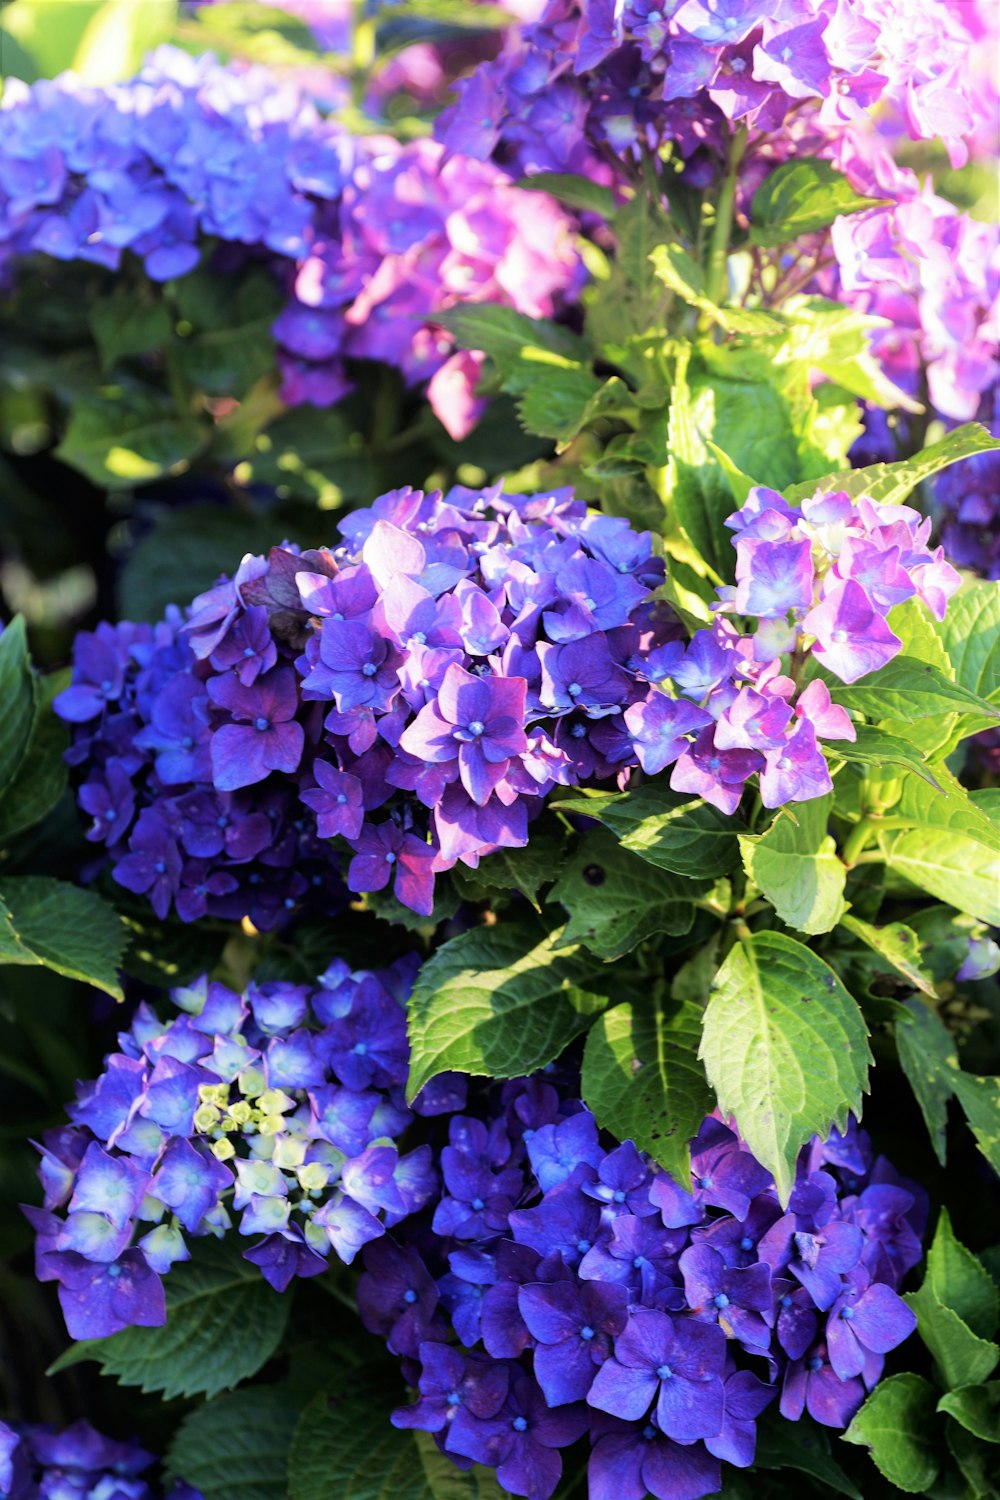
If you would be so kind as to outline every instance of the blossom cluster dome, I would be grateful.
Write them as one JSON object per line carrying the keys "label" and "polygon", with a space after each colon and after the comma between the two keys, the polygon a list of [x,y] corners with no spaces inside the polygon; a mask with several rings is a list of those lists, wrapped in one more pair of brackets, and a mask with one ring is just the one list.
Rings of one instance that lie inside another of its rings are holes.
{"label": "blossom cluster dome", "polygon": [[330,405],[352,388],[344,359],[384,359],[400,369],[408,383],[432,382],[429,398],[450,432],[461,437],[475,419],[476,362],[454,347],[433,316],[458,301],[499,301],[532,316],[547,315],[579,286],[580,268],[566,216],[551,200],[519,191],[503,171],[481,161],[444,157],[443,149],[425,138],[403,146],[387,136],[355,138],[320,112],[299,88],[258,67],[221,66],[210,54],[199,58],[161,46],[132,81],[104,88],[88,87],[71,74],[29,86],[10,80],[0,108],[0,261],[12,275],[20,258],[38,254],[118,269],[126,250],[139,257],[148,276],[161,283],[193,271],[211,243],[268,266],[289,299],[275,325],[286,402]]}
{"label": "blossom cluster dome", "polygon": [[589,1438],[589,1492],[593,1500],[697,1500],[720,1489],[723,1463],[747,1468],[754,1460],[757,1418],[773,1401],[786,1421],[808,1414],[826,1427],[844,1428],[882,1374],[886,1354],[910,1335],[916,1319],[896,1288],[920,1257],[926,1206],[921,1189],[902,1180],[856,1127],[803,1148],[790,1201],[782,1207],[770,1176],[722,1119],[707,1118],[693,1143],[691,1189],[687,1190],[629,1142],[606,1145],[586,1107],[543,1075],[508,1083],[474,1115],[454,1115],[441,1160],[442,1189],[428,1233],[417,1219],[365,1249],[359,1300],[363,1320],[398,1355],[417,1399],[392,1415],[396,1426],[426,1430],[457,1464],[472,1460],[494,1467],[505,1493],[548,1500],[563,1470],[560,1450]]}
{"label": "blossom cluster dome", "polygon": [[76,727],[69,758],[80,772],[79,805],[93,819],[87,837],[108,847],[116,881],[187,921],[208,913],[271,927],[312,904],[332,911],[344,899],[327,839],[350,851],[344,878],[351,892],[390,890],[414,912],[431,914],[436,874],[527,842],[529,823],[555,788],[614,778],[623,787],[637,766],[732,813],[754,775],[767,808],[820,796],[832,788],[822,742],[854,739],[854,723],[820,678],[796,689],[808,657],[847,683],[887,663],[902,647],[887,618],[896,604],[918,595],[940,619],[959,576],[927,542],[930,525],[913,509],[823,492],[793,507],[777,492],[757,487],[733,518],[737,583],[720,589],[714,622],[686,640],[680,622],[653,594],[665,571],[649,537],[617,518],[595,514],[566,490],[530,497],[504,494],[500,486],[484,491],[393,491],[345,518],[341,548],[300,553],[287,547],[244,559],[238,571],[157,626],[107,625],[76,640],[74,682],[54,701],[57,713]]}
{"label": "blossom cluster dome", "polygon": [[400,960],[387,970],[355,972],[336,960],[312,988],[285,982],[252,983],[243,996],[205,979],[171,995],[179,1012],[165,1024],[143,1003],[99,1078],[80,1087],[68,1124],[44,1135],[40,1150],[44,1206],[25,1210],[37,1233],[36,1260],[39,1280],[56,1281],[68,1329],[73,1338],[103,1337],[129,1326],[158,1326],[166,1320],[163,1278],[174,1264],[191,1259],[190,1238],[233,1231],[253,1241],[243,1254],[279,1292],[294,1278],[323,1272],[330,1255],[350,1264],[360,1247],[423,1206],[436,1194],[436,1173],[430,1145],[403,1151],[397,1143],[418,1112],[436,1114],[462,1106],[465,1081],[447,1074],[430,1083],[411,1110],[404,1103],[408,1058],[405,1006],[419,962]]}
{"label": "blossom cluster dome", "polygon": [[514,35],[498,58],[482,65],[459,88],[459,102],[440,117],[439,134],[451,150],[516,163],[520,170],[593,170],[596,152],[625,152],[674,140],[686,156],[729,122],[772,132],[805,101],[816,103],[821,121],[833,128],[869,110],[882,99],[897,101],[913,138],[944,137],[956,166],[967,158],[966,139],[983,130],[984,88],[970,67],[979,28],[968,28],[955,7],[937,0],[815,0],[693,0],[662,4],[657,0],[551,0],[538,21]]}
{"label": "blossom cluster dome", "polygon": [[[116,1441],[96,1431],[87,1421],[81,1419],[57,1432],[46,1426],[25,1424],[12,1426],[0,1421],[0,1497],[4,1500],[85,1500],[156,1500],[160,1492],[151,1482],[148,1473],[156,1461],[154,1456],[132,1441]],[[179,1480],[170,1488],[166,1500],[203,1500],[202,1494]]]}

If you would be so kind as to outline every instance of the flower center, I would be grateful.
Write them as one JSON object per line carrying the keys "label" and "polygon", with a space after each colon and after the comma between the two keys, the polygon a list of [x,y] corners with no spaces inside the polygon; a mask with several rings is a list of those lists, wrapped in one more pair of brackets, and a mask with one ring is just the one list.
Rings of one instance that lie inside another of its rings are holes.
{"label": "flower center", "polygon": [[657,1367],[656,1372],[657,1377],[662,1381],[672,1378],[673,1373],[671,1367],[665,1363]]}
{"label": "flower center", "polygon": [[269,720],[265,717],[261,716],[254,720],[254,727],[261,732],[265,731],[270,727]]}
{"label": "flower center", "polygon": [[374,676],[377,670],[376,665],[371,662],[366,662],[362,668],[362,675],[369,677]]}
{"label": "flower center", "polygon": [[713,1302],[714,1306],[720,1311],[729,1306],[730,1300],[725,1293],[719,1293],[714,1297]]}
{"label": "flower center", "polygon": [[527,1420],[522,1416],[518,1416],[513,1419],[512,1426],[514,1430],[520,1433],[526,1431],[527,1427]]}

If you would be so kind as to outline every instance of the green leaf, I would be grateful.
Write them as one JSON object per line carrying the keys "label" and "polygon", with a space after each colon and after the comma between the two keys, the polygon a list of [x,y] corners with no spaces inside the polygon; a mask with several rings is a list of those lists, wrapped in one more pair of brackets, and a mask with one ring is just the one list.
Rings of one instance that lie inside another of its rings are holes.
{"label": "green leaf", "polygon": [[435,314],[435,320],[448,330],[461,348],[485,352],[495,362],[506,390],[521,392],[554,369],[589,365],[590,355],[587,347],[577,335],[547,320],[531,318],[499,304],[470,303]]}
{"label": "green leaf", "polygon": [[694,879],[712,879],[728,873],[737,863],[739,852],[737,837],[739,823],[699,799],[670,791],[660,784],[646,784],[629,792],[590,798],[571,798],[558,804],[560,811],[597,818],[617,835],[624,847],[659,868]]}
{"label": "green leaf", "polygon": [[177,21],[178,0],[104,0],[88,23],[73,58],[73,70],[88,84],[106,84],[133,77],[139,69],[147,54],[173,37]]}
{"label": "green leaf", "polygon": [[[712,568],[719,579],[730,577],[734,566],[732,544],[724,526],[725,519],[737,506],[726,475],[707,448],[705,440],[715,432],[715,387],[703,386],[699,394],[689,380],[686,360],[678,358],[668,418],[669,501],[678,522],[703,560]],[[731,451],[721,438],[715,439],[726,452]]]}
{"label": "green leaf", "polygon": [[832,1125],[845,1129],[848,1112],[859,1116],[871,1058],[862,1013],[833,971],[810,949],[783,934],[762,931],[736,944],[721,967],[704,1018],[704,1032],[700,1054],[722,1111],[735,1117],[744,1140],[758,1160],[773,1173],[781,1202],[785,1204],[793,1186],[797,1151],[815,1134],[827,1136]]}
{"label": "green leaf", "polygon": [[517,404],[518,418],[527,431],[567,444],[577,435],[584,423],[590,404],[602,388],[602,381],[588,370],[580,368],[551,369],[531,383]]}
{"label": "green leaf", "polygon": [[651,333],[665,332],[671,296],[656,276],[650,258],[656,246],[669,237],[669,226],[658,204],[652,204],[645,193],[637,192],[634,197],[616,212],[611,225],[617,248],[608,278],[595,283],[589,295],[586,326],[588,335],[602,351],[613,353],[614,362],[631,371],[639,382],[648,376],[645,357],[639,350],[630,360],[629,339],[636,339],[641,348],[646,348]]}
{"label": "green leaf", "polygon": [[464,900],[480,901],[494,897],[498,890],[520,891],[532,905],[539,909],[539,891],[559,876],[568,844],[562,830],[553,823],[541,822],[534,824],[528,844],[520,848],[502,848],[495,851],[473,871],[458,863],[451,872],[454,884]]}
{"label": "green leaf", "polygon": [[[935,997],[934,978],[922,964],[920,940],[910,927],[898,922],[878,927],[865,922],[849,912],[841,918],[840,925],[886,961],[894,971],[914,987],[931,998]],[[917,1007],[922,1013],[926,1013],[926,1007]]]}
{"label": "green leaf", "polygon": [[933,1484],[940,1467],[934,1441],[935,1392],[927,1380],[913,1372],[905,1372],[881,1381],[855,1416],[843,1436],[844,1441],[868,1448],[873,1462],[885,1478],[899,1489],[911,1494],[924,1492]]}
{"label": "green leaf", "polygon": [[168,1476],[185,1481],[207,1500],[288,1500],[287,1474],[290,1448],[301,1409],[301,1399],[286,1387],[274,1385],[248,1388],[225,1394],[196,1407],[181,1423],[166,1454]]}
{"label": "green leaf", "polygon": [[115,1376],[121,1386],[139,1386],[143,1392],[162,1392],[164,1399],[202,1395],[210,1398],[257,1373],[277,1349],[287,1324],[291,1295],[274,1293],[256,1266],[244,1260],[235,1247],[209,1239],[196,1242],[192,1260],[175,1266],[165,1281],[167,1322],[159,1328],[131,1327],[107,1338],[80,1341],[57,1361],[50,1374],[84,1360],[96,1360],[104,1374]]}
{"label": "green leaf", "polygon": [[828,492],[843,491],[853,498],[867,496],[876,502],[892,504],[904,502],[918,485],[954,463],[968,457],[998,449],[1000,444],[981,423],[971,422],[956,428],[944,438],[909,459],[889,464],[878,464],[859,469],[839,470],[785,489],[785,496],[792,504],[809,497],[818,489]]}
{"label": "green leaf", "polygon": [[614,1006],[596,1020],[587,1037],[582,1070],[582,1096],[601,1128],[607,1129],[620,1139],[631,1139],[684,1185],[690,1184],[690,1143],[712,1107],[712,1095],[697,1054],[701,1031],[702,1008],[692,1002],[662,1004],[658,996],[641,1002]]}
{"label": "green leaf", "polygon": [[121,385],[103,387],[74,401],[65,434],[55,452],[57,457],[86,476],[96,486],[110,490],[129,489],[166,474],[182,473],[202,445],[205,434],[194,418],[176,408],[171,396],[151,388]]}
{"label": "green leaf", "polygon": [[932,792],[918,779],[906,777],[900,801],[892,811],[892,817],[913,824],[910,828],[879,830],[879,846],[888,866],[922,889],[982,921],[1000,924],[1000,882],[997,878],[1000,849],[1000,829],[943,767],[937,769],[943,785]]}
{"label": "green leaf", "polygon": [[1000,1380],[981,1384],[962,1386],[947,1393],[938,1402],[937,1411],[949,1414],[964,1428],[982,1440],[992,1443],[1000,1443]]}
{"label": "green leaf", "polygon": [[758,309],[749,309],[737,306],[719,306],[708,296],[705,275],[697,261],[678,243],[657,244],[650,258],[658,279],[671,291],[689,305],[701,311],[718,326],[729,332],[762,335],[784,331],[785,321],[782,315]]}
{"label": "green leaf", "polygon": [[1000,1077],[974,1075],[963,1072],[957,1072],[953,1082],[954,1090],[981,1151],[995,1171],[1000,1174]]}
{"label": "green leaf", "polygon": [[827,298],[805,295],[786,299],[781,311],[789,324],[785,339],[788,358],[800,361],[810,368],[819,370],[842,390],[877,405],[920,412],[922,407],[888,379],[872,352],[872,334],[891,326],[889,319],[872,316]]}
{"label": "green leaf", "polygon": [[293,1439],[289,1462],[289,1500],[502,1500],[493,1472],[477,1465],[465,1474],[440,1452],[428,1434],[394,1429],[389,1420],[390,1411],[401,1402],[394,1398],[392,1372],[388,1371],[388,1382],[373,1375],[318,1394],[303,1411]]}
{"label": "green leaf", "polygon": [[956,1463],[964,1486],[960,1493],[960,1500],[997,1500],[998,1491],[995,1483],[996,1473],[995,1454],[959,1424],[949,1421],[946,1425],[946,1438],[948,1447]]}
{"label": "green leaf", "polygon": [[10,788],[26,756],[32,733],[36,710],[35,686],[29,659],[25,624],[22,616],[16,616],[0,635],[0,702],[4,706],[0,718],[0,797]]}
{"label": "green leaf", "polygon": [[839,684],[831,687],[831,697],[846,708],[863,713],[877,721],[889,719],[911,722],[922,718],[956,712],[1000,719],[1000,711],[956,682],[951,682],[937,666],[907,656],[898,656],[877,671],[869,674],[861,681],[848,686]]}
{"label": "green leaf", "polygon": [[116,912],[95,893],[43,876],[22,876],[0,882],[0,963],[47,967],[70,978],[95,985],[119,1000],[124,999],[118,977],[127,932]]}
{"label": "green leaf", "polygon": [[766,247],[784,245],[804,234],[810,234],[826,228],[839,216],[871,209],[886,201],[862,197],[855,192],[846,178],[828,162],[809,158],[800,158],[786,163],[767,175],[754,195],[751,207],[751,242]]}
{"label": "green leaf", "polygon": [[90,323],[101,358],[102,367],[106,372],[122,359],[163,349],[171,340],[173,329],[169,311],[163,301],[142,302],[134,291],[120,289],[110,296],[102,298],[93,303],[89,313]]}
{"label": "green leaf", "polygon": [[743,835],[739,840],[745,872],[771,903],[783,923],[809,935],[830,931],[844,914],[844,892],[847,870],[837,855],[834,839],[826,832],[834,795],[830,795],[795,805],[794,816],[782,811],[761,836]]}
{"label": "green leaf", "polygon": [[948,1103],[954,1091],[954,1081],[959,1065],[952,1037],[935,1013],[919,1001],[911,1000],[902,1007],[894,1032],[900,1064],[920,1107],[936,1157],[943,1167],[946,1160],[946,1135]]}
{"label": "green leaf", "polygon": [[942,1207],[927,1260],[925,1282],[939,1302],[952,1309],[978,1338],[989,1339],[996,1335],[998,1320],[998,1291],[990,1276],[971,1252],[955,1238],[947,1209]]}
{"label": "green leaf", "polygon": [[877,727],[868,725],[856,725],[856,739],[852,742],[844,741],[824,742],[821,747],[829,759],[846,761],[880,769],[887,766],[897,766],[910,771],[933,788],[940,789],[934,770],[928,766],[920,752],[912,747],[907,741]]}
{"label": "green leaf", "polygon": [[593,972],[593,962],[579,948],[559,949],[560,931],[540,937],[537,930],[513,924],[466,932],[444,944],[422,968],[408,1007],[411,1058],[407,1097],[412,1099],[429,1079],[447,1069],[497,1077],[513,1077],[532,1072],[552,1061],[608,1002],[585,987]]}
{"label": "green leaf", "polygon": [[581,175],[550,172],[541,172],[521,179],[517,185],[523,190],[546,193],[576,210],[594,213],[606,219],[611,219],[616,211],[616,199],[612,189],[602,186]]}
{"label": "green leaf", "polygon": [[578,941],[605,960],[616,959],[656,932],[680,935],[690,930],[694,919],[693,898],[707,888],[708,881],[697,883],[656,871],[649,863],[626,850],[610,832],[596,830],[586,836],[564,870],[549,899],[560,902],[566,910],[569,919],[561,937],[561,947]]}
{"label": "green leaf", "polygon": [[989,698],[1000,691],[1000,581],[975,580],[967,582],[955,597],[949,601],[945,620],[935,627],[949,655],[958,683],[982,698]]}
{"label": "green leaf", "polygon": [[1000,1359],[1000,1350],[996,1343],[978,1338],[952,1308],[946,1306],[937,1299],[926,1280],[917,1293],[904,1293],[904,1299],[917,1316],[919,1334],[938,1366],[948,1389],[967,1384],[977,1384],[987,1379]]}
{"label": "green leaf", "polygon": [[36,709],[27,748],[13,779],[0,795],[0,844],[40,822],[58,802],[66,787],[68,777],[63,755],[69,741],[67,728],[51,709],[52,698],[68,684],[69,672],[58,672],[35,682]]}
{"label": "green leaf", "polygon": [[822,1428],[804,1417],[793,1425],[772,1413],[758,1422],[754,1470],[776,1470],[791,1469],[805,1474],[852,1500],[864,1500],[855,1485],[832,1456],[829,1434]]}
{"label": "green leaf", "polygon": [[271,328],[286,299],[271,274],[259,271],[233,279],[221,278],[207,266],[174,283],[174,301],[183,325],[190,324],[192,330],[174,344],[172,356],[191,385],[210,394],[242,397],[257,381],[275,369],[275,343]]}
{"label": "green leaf", "polygon": [[[281,500],[303,500],[326,511],[336,509],[348,502],[366,500],[377,487],[374,462],[361,432],[355,429],[343,407],[321,410],[305,404],[272,420],[275,398],[265,384],[259,398],[264,424],[255,418],[249,435],[241,424],[243,415],[254,400],[252,393],[229,418],[215,429],[222,448],[221,461],[235,466],[235,477],[240,484],[272,487]],[[270,544],[276,539],[272,524]]]}

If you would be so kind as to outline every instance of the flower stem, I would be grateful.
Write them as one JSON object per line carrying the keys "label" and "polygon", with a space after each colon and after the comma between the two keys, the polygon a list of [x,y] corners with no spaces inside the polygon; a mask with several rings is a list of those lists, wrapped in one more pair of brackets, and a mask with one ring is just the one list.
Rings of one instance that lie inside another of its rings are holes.
{"label": "flower stem", "polygon": [[710,300],[718,305],[724,300],[727,284],[727,265],[733,222],[738,169],[745,151],[747,136],[745,127],[740,126],[731,138],[726,175],[719,196],[709,249],[706,277],[706,292]]}
{"label": "flower stem", "polygon": [[842,861],[849,869],[853,866],[869,841],[876,827],[881,823],[880,819],[871,816],[867,816],[860,819],[846,839],[841,852]]}

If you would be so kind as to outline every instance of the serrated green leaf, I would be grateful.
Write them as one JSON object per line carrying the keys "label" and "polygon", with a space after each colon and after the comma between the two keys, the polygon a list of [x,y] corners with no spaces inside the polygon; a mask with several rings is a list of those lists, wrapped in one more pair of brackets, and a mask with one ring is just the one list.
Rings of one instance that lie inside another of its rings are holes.
{"label": "serrated green leaf", "polygon": [[762,836],[742,835],[739,840],[745,871],[769,901],[783,922],[809,935],[830,931],[844,915],[844,893],[847,871],[836,852],[835,840],[826,832],[834,795],[830,795],[795,805],[793,817],[781,812]]}
{"label": "serrated green leaf", "polygon": [[237,1248],[208,1239],[196,1243],[191,1261],[174,1266],[165,1282],[168,1321],[160,1328],[131,1327],[107,1338],[80,1341],[56,1362],[50,1373],[84,1360],[96,1360],[104,1374],[116,1377],[120,1385],[140,1387],[143,1392],[161,1392],[164,1400],[201,1395],[212,1397],[257,1373],[275,1352],[287,1326],[291,1295],[276,1293],[263,1278],[258,1267],[242,1259]]}
{"label": "serrated green leaf", "polygon": [[844,1441],[867,1448],[876,1467],[896,1488],[909,1493],[921,1493],[933,1484],[940,1467],[934,1440],[935,1392],[927,1380],[912,1372],[905,1372],[881,1381],[855,1416],[843,1436]]}
{"label": "serrated green leaf", "polygon": [[540,890],[555,880],[562,869],[568,845],[564,832],[554,823],[539,822],[533,825],[529,841],[524,847],[496,850],[473,871],[458,863],[451,872],[454,885],[463,900],[479,901],[488,899],[499,890],[518,890],[538,911]]}
{"label": "serrated green leaf", "polygon": [[623,847],[659,868],[695,879],[713,879],[732,870],[740,857],[737,836],[740,824],[699,799],[676,793],[659,784],[646,784],[625,793],[584,799],[572,798],[558,804],[561,811],[597,818],[620,838]]}
{"label": "serrated green leaf", "polygon": [[954,1091],[954,1079],[959,1065],[953,1039],[937,1015],[921,1002],[914,1000],[903,1005],[895,1031],[899,1062],[921,1110],[936,1157],[943,1167],[946,1160],[946,1134],[948,1103]]}
{"label": "serrated green leaf", "polygon": [[571,207],[580,211],[595,213],[606,219],[610,219],[616,211],[616,201],[614,191],[580,175],[554,172],[540,172],[520,180],[517,185],[523,190],[546,193]]}
{"label": "serrated green leaf", "polygon": [[203,444],[206,434],[194,417],[178,410],[170,396],[153,388],[121,385],[102,387],[77,399],[72,405],[65,435],[55,451],[57,457],[83,474],[97,487],[111,490],[131,488],[167,474],[181,473]]}
{"label": "serrated green leaf", "polygon": [[650,864],[624,848],[610,831],[595,831],[586,836],[564,870],[549,899],[561,903],[569,916],[560,941],[562,947],[578,941],[606,961],[622,956],[650,935],[663,931],[677,936],[690,930],[694,919],[693,898],[707,889],[708,881],[695,882],[656,871]]}
{"label": "serrated green leaf", "polygon": [[870,1060],[867,1030],[859,1008],[832,970],[810,949],[783,934],[762,931],[736,944],[721,967],[706,1011],[700,1055],[723,1112],[734,1115],[744,1139],[757,1159],[773,1173],[781,1202],[785,1203],[793,1186],[797,1151],[815,1134],[826,1136],[833,1124],[844,1130],[848,1113],[860,1116]]}
{"label": "serrated green leaf", "polygon": [[[595,283],[589,291],[586,324],[588,336],[600,350],[612,353],[614,362],[635,375],[638,382],[648,377],[645,353],[651,333],[665,332],[671,296],[655,275],[650,259],[655,246],[669,237],[669,226],[658,205],[651,202],[645,193],[636,193],[633,198],[616,211],[611,224],[616,244],[616,252],[608,278]],[[636,340],[637,347],[633,352],[629,340]]]}
{"label": "serrated green leaf", "polygon": [[898,656],[883,667],[853,685],[837,685],[831,688],[831,697],[846,708],[863,713],[875,720],[895,719],[906,723],[927,717],[959,712],[1000,720],[1000,711],[958,683],[953,682],[935,665],[906,656]]}
{"label": "serrated green leaf", "polygon": [[856,193],[844,175],[829,162],[810,158],[799,158],[784,164],[769,174],[754,195],[751,207],[751,242],[767,247],[784,245],[801,236],[827,228],[839,216],[876,208],[883,200],[862,197]]}
{"label": "serrated green leaf", "polygon": [[998,1500],[995,1454],[959,1424],[949,1421],[946,1425],[946,1438],[948,1447],[955,1461],[964,1485],[960,1493],[960,1500]]}
{"label": "serrated green leaf", "polygon": [[998,1319],[998,1292],[989,1274],[970,1251],[955,1238],[947,1209],[942,1207],[927,1260],[925,1283],[939,1302],[953,1310],[978,1338],[989,1339],[996,1335]]}
{"label": "serrated green leaf", "polygon": [[864,1500],[855,1485],[832,1456],[829,1434],[822,1428],[805,1417],[793,1424],[774,1414],[769,1414],[758,1422],[754,1466],[755,1470],[792,1470],[809,1475],[837,1493],[848,1496],[852,1500]]}
{"label": "serrated green leaf", "polygon": [[242,397],[257,381],[275,369],[275,345],[272,326],[286,299],[270,273],[259,271],[229,280],[209,268],[201,268],[175,283],[174,300],[180,317],[192,330],[174,344],[171,357],[192,386],[213,395]]}
{"label": "serrated green leaf", "polygon": [[926,1279],[918,1292],[904,1294],[904,1299],[914,1312],[918,1321],[918,1332],[939,1367],[944,1383],[949,1389],[963,1384],[977,1384],[987,1379],[1000,1359],[1000,1348],[992,1341],[979,1338],[952,1308],[946,1306],[936,1298]]}
{"label": "serrated green leaf", "polygon": [[290,1448],[303,1403],[287,1386],[255,1386],[225,1394],[202,1404],[184,1418],[174,1436],[166,1455],[166,1467],[170,1477],[181,1479],[201,1493],[205,1500],[288,1500],[287,1474]]}
{"label": "serrated green leaf", "polygon": [[562,444],[569,443],[582,428],[591,404],[602,388],[602,381],[588,370],[581,368],[550,369],[530,384],[517,403],[518,418],[527,431],[553,439]]}
{"label": "serrated green leaf", "polygon": [[954,1080],[954,1090],[981,1151],[995,1171],[1000,1174],[1000,1076],[981,1076],[958,1071]]}
{"label": "serrated green leaf", "polygon": [[369,1373],[366,1379],[319,1393],[306,1407],[296,1428],[289,1459],[289,1500],[502,1500],[493,1472],[478,1466],[464,1473],[439,1451],[428,1434],[395,1429],[388,1418],[393,1407],[400,1404],[393,1389],[392,1372],[387,1370],[388,1382]]}
{"label": "serrated green leaf", "polygon": [[781,308],[788,325],[785,340],[788,358],[798,360],[826,375],[828,380],[849,394],[880,406],[919,412],[922,406],[890,381],[872,351],[872,334],[890,326],[890,320],[870,315],[831,299],[813,295],[803,295],[786,299]]}
{"label": "serrated green leaf", "polygon": [[13,877],[0,883],[0,963],[47,967],[70,978],[96,985],[118,1000],[124,999],[118,976],[126,940],[126,931],[116,912],[94,892],[80,889],[47,876]]}
{"label": "serrated green leaf", "polygon": [[483,351],[495,362],[505,389],[514,393],[522,392],[554,370],[589,365],[590,355],[585,343],[572,332],[544,319],[534,319],[498,304],[469,303],[435,315],[435,319],[450,332],[462,349]]}
{"label": "serrated green leaf", "polygon": [[938,789],[937,767],[932,769],[925,761],[921,753],[906,741],[876,726],[858,724],[856,728],[856,739],[852,742],[846,741],[824,742],[821,747],[825,755],[832,760],[842,759],[849,762],[875,767],[898,766],[910,771],[932,787]]}
{"label": "serrated green leaf", "polygon": [[619,1140],[631,1139],[684,1185],[690,1185],[690,1143],[712,1107],[712,1094],[697,1055],[701,1032],[702,1008],[690,1002],[664,1002],[653,996],[639,1003],[615,1005],[596,1020],[587,1037],[582,1072],[582,1095],[600,1127],[610,1130]]}
{"label": "serrated green leaf", "polygon": [[51,709],[52,698],[68,684],[70,674],[65,670],[34,681],[36,708],[27,747],[14,777],[0,795],[0,844],[40,822],[57,803],[66,787],[68,777],[63,755],[69,741],[67,728]]}
{"label": "serrated green leaf", "polygon": [[94,302],[89,311],[90,325],[101,356],[102,368],[108,372],[119,360],[160,350],[171,340],[173,329],[167,305],[161,300],[150,302],[141,300],[133,290],[120,290]]}
{"label": "serrated green leaf", "polygon": [[948,1413],[965,1429],[986,1442],[1000,1443],[1000,1380],[986,1383],[959,1387],[945,1394],[938,1403],[936,1411]]}
{"label": "serrated green leaf", "polygon": [[718,305],[708,296],[704,272],[700,265],[678,242],[657,245],[651,255],[651,261],[658,279],[672,292],[689,305],[701,311],[714,323],[728,332],[764,336],[785,331],[785,318],[780,314],[760,309]]}
{"label": "serrated green leaf", "polygon": [[431,1077],[448,1070],[498,1077],[516,1077],[550,1063],[608,1002],[587,988],[594,962],[579,948],[557,949],[560,932],[539,936],[538,930],[513,924],[466,932],[444,944],[422,968],[407,1009],[411,1054],[408,1096],[411,1100]]}
{"label": "serrated green leaf", "polygon": [[[920,942],[915,932],[909,927],[899,922],[876,926],[863,921],[852,913],[847,913],[841,918],[840,925],[886,961],[894,971],[923,993],[932,998],[935,994],[933,977],[922,963]],[[918,1007],[923,1013],[927,1007]]]}
{"label": "serrated green leaf", "polygon": [[966,582],[962,589],[949,602],[944,621],[937,625],[938,634],[948,654],[958,682],[981,698],[988,699],[1000,692],[1000,581],[973,580]]}
{"label": "serrated green leaf", "polygon": [[936,768],[941,785],[935,792],[913,777],[906,778],[899,803],[892,811],[893,820],[905,820],[911,828],[879,830],[878,843],[888,866],[937,898],[981,920],[1000,924],[1000,831],[984,806],[968,795],[944,767]]}
{"label": "serrated green leaf", "polygon": [[1000,448],[1000,441],[993,438],[981,423],[971,422],[956,428],[944,438],[909,459],[889,464],[878,464],[858,469],[839,470],[785,489],[785,497],[793,504],[810,497],[818,490],[825,492],[841,491],[856,499],[864,495],[879,503],[893,504],[904,502],[918,485],[954,463],[971,456]]}
{"label": "serrated green leaf", "polygon": [[24,619],[17,615],[0,634],[0,702],[4,706],[0,718],[0,797],[10,787],[22,764],[29,746],[36,712],[35,686],[30,664]]}

